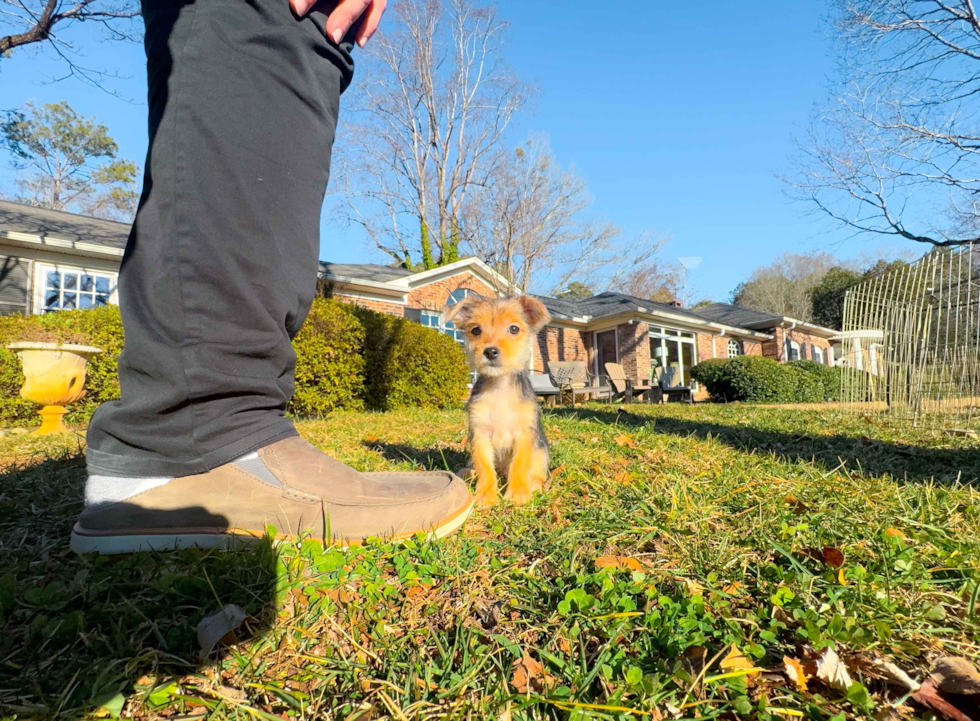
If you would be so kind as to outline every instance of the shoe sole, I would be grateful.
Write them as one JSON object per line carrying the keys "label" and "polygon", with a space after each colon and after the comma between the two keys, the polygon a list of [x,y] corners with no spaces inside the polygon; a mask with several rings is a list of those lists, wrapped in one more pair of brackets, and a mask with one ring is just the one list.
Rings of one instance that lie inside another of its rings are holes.
{"label": "shoe sole", "polygon": [[[170,551],[194,547],[205,549],[234,549],[257,543],[263,538],[263,533],[242,531],[229,531],[213,533],[102,533],[85,530],[76,523],[71,534],[71,549],[80,554],[96,553],[110,555],[149,551]],[[472,497],[468,505],[442,521],[425,536],[429,539],[441,539],[459,531],[475,507]],[[334,548],[360,547],[361,541],[349,541],[330,544]],[[391,537],[389,541],[398,542],[413,538],[417,533],[402,533]],[[296,536],[278,535],[274,542],[279,543],[296,540]]]}

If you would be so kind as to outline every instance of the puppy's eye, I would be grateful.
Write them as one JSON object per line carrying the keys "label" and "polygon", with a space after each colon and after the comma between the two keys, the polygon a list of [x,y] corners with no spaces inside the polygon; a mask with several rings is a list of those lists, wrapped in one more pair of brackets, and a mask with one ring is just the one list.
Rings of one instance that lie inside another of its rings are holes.
{"label": "puppy's eye", "polygon": [[471,329],[471,334],[475,337],[477,337],[481,335],[482,331],[481,327],[477,326],[476,326]]}
{"label": "puppy's eye", "polygon": [[509,329],[510,334],[515,335],[519,334],[520,332],[520,327],[517,325],[511,325]]}

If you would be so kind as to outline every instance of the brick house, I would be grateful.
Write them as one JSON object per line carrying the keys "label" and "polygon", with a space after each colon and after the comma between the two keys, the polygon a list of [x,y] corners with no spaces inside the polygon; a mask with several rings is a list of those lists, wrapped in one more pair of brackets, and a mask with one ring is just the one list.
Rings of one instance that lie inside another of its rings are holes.
{"label": "brick house", "polygon": [[[834,361],[830,341],[837,331],[787,318],[720,303],[693,310],[608,291],[587,299],[575,300],[537,296],[549,310],[553,318],[538,336],[531,360],[532,372],[545,372],[550,361],[583,360],[594,374],[604,373],[605,362],[620,362],[630,377],[649,378],[657,364],[675,369],[680,383],[691,383],[690,369],[701,360],[747,354],[771,357],[781,362],[805,358],[832,365]],[[441,324],[440,313],[445,306],[472,294],[485,296],[514,292],[505,279],[477,258],[466,258],[441,268],[418,272],[378,265],[321,263],[321,278],[329,297],[409,318],[463,340],[457,328]],[[704,389],[697,389],[696,398],[707,397]]]}
{"label": "brick house", "polygon": [[[620,362],[630,377],[649,378],[657,365],[673,369],[680,383],[690,382],[690,369],[701,360],[745,354],[761,355],[781,361],[807,359],[832,365],[836,362],[830,340],[839,334],[835,330],[727,304],[714,304],[693,310],[608,291],[583,300],[540,297],[554,318],[540,333],[533,350],[532,371],[543,372],[550,361],[584,360],[593,374],[603,372],[605,362]],[[42,313],[67,308],[82,308],[116,302],[116,281],[130,227],[124,224],[0,201],[0,313]],[[471,294],[484,296],[516,292],[506,279],[478,258],[465,258],[443,267],[419,272],[373,264],[320,263],[321,291],[336,299],[407,318],[462,340],[460,331],[441,322],[441,309]],[[699,388],[696,398],[707,395]]]}

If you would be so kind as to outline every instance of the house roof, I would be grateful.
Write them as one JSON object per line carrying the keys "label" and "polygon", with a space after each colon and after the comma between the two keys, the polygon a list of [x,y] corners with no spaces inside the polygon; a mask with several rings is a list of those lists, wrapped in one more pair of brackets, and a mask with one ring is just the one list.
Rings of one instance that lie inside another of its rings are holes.
{"label": "house roof", "polygon": [[320,272],[328,277],[345,278],[384,283],[394,281],[407,276],[414,275],[415,271],[398,267],[385,266],[377,264],[344,264],[320,261],[319,266]]}
{"label": "house roof", "polygon": [[769,328],[781,322],[783,317],[735,305],[720,303],[716,303],[698,308],[697,313],[706,318],[727,324],[736,326],[753,327],[757,325],[769,324]]}
{"label": "house roof", "polygon": [[129,238],[130,224],[123,223],[0,200],[0,238],[30,242],[37,242],[53,246],[63,251],[67,248],[90,248],[94,246],[113,251],[112,255],[121,255]]}

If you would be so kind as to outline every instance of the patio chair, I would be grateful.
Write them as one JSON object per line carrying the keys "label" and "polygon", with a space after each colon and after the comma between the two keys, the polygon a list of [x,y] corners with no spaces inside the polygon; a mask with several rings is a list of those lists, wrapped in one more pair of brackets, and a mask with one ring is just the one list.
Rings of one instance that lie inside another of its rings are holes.
{"label": "patio chair", "polygon": [[552,381],[551,377],[547,374],[530,374],[529,376],[535,395],[544,399],[546,404],[554,405],[559,397],[561,392],[559,388]]}
{"label": "patio chair", "polygon": [[622,365],[617,363],[605,363],[605,368],[614,392],[614,399],[623,399],[626,403],[630,403],[636,398],[652,401],[656,391],[661,391],[659,385],[655,386],[649,381],[638,381],[628,378]]}
{"label": "patio chair", "polygon": [[613,392],[612,387],[605,376],[596,376],[589,372],[585,361],[550,361],[548,365],[549,373],[554,383],[561,391],[561,400],[568,394],[571,398],[573,407],[577,397],[593,397],[598,400],[612,401]]}
{"label": "patio chair", "polygon": [[693,389],[689,386],[678,385],[680,379],[678,369],[674,367],[669,367],[665,368],[661,366],[656,368],[656,376],[663,393],[663,402],[668,402],[672,396],[678,397],[682,402],[693,403]]}

